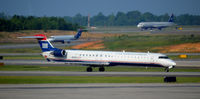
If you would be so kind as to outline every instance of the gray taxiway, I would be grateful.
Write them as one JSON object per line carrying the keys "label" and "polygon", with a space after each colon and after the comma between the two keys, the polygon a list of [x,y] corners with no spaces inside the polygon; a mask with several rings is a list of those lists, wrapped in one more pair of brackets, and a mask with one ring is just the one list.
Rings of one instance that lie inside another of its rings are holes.
{"label": "gray taxiway", "polygon": [[60,71],[0,71],[0,76],[105,76],[103,77],[107,76],[110,77],[110,76],[114,77],[115,76],[120,77],[118,76],[122,77],[125,76],[125,77],[129,76],[134,77],[163,77],[168,76],[185,77],[200,77],[200,72],[76,72]]}
{"label": "gray taxiway", "polygon": [[0,87],[0,99],[199,99],[200,95],[200,84],[1,84]]}

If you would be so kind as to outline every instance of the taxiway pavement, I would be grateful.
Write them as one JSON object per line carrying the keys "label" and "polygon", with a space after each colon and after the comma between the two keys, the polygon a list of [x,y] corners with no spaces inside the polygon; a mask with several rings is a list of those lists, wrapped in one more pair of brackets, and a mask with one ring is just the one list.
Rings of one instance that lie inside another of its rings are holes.
{"label": "taxiway pavement", "polygon": [[200,95],[200,84],[0,84],[0,99],[199,99]]}
{"label": "taxiway pavement", "polygon": [[168,76],[185,77],[200,77],[200,72],[77,72],[61,71],[0,71],[0,76],[105,76],[103,77],[107,76],[111,77],[110,76],[114,77],[115,76],[120,77],[118,76],[122,77],[124,76],[127,77],[125,76],[138,77],[163,77]]}

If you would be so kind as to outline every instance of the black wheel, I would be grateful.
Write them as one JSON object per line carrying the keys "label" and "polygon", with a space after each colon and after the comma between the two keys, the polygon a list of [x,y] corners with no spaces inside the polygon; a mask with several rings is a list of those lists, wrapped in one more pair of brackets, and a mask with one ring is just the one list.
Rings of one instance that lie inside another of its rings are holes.
{"label": "black wheel", "polygon": [[100,72],[104,72],[105,70],[105,68],[104,67],[100,67],[99,70]]}
{"label": "black wheel", "polygon": [[87,72],[92,72],[92,68],[90,67],[88,67],[87,70]]}
{"label": "black wheel", "polygon": [[165,68],[165,71],[168,72],[169,72],[169,68]]}

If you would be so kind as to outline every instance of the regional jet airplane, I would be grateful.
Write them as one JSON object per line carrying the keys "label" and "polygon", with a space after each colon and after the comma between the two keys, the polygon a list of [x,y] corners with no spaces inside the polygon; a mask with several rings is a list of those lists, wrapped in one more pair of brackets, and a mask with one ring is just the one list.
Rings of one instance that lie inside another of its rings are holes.
{"label": "regional jet airplane", "polygon": [[51,42],[59,42],[66,43],[64,42],[70,43],[71,41],[79,39],[82,33],[82,31],[83,30],[79,29],[76,35],[65,35],[53,36],[49,36],[51,37],[47,39]]}
{"label": "regional jet airplane", "polygon": [[53,46],[46,37],[46,36],[42,34],[38,34],[38,35],[22,37],[18,37],[21,38],[33,38],[37,39],[42,51],[41,55],[45,57],[48,61],[58,62],[71,63],[76,64],[80,64],[85,66],[89,66],[87,68],[87,72],[92,72],[92,67],[99,67],[99,71],[101,72],[105,71],[105,66],[115,66],[119,65],[138,66],[143,66],[148,67],[146,66],[160,67],[164,67],[166,71],[167,72],[177,64],[173,61],[174,60],[169,59],[166,55],[158,53],[149,53],[129,52],[121,51],[123,52],[111,51],[102,51],[82,50],[66,50],[55,48]]}
{"label": "regional jet airplane", "polygon": [[149,28],[151,30],[155,28],[160,29],[158,30],[162,30],[162,28],[164,28],[176,25],[173,21],[173,16],[174,18],[173,14],[172,14],[169,19],[168,22],[141,22],[136,26],[139,28],[141,28],[141,30],[147,30]]}

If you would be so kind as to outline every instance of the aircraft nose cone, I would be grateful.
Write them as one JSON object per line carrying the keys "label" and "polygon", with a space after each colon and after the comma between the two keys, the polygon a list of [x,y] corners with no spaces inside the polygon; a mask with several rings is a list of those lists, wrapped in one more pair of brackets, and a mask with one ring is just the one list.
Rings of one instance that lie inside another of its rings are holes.
{"label": "aircraft nose cone", "polygon": [[172,66],[175,66],[177,64],[174,62],[172,62]]}

